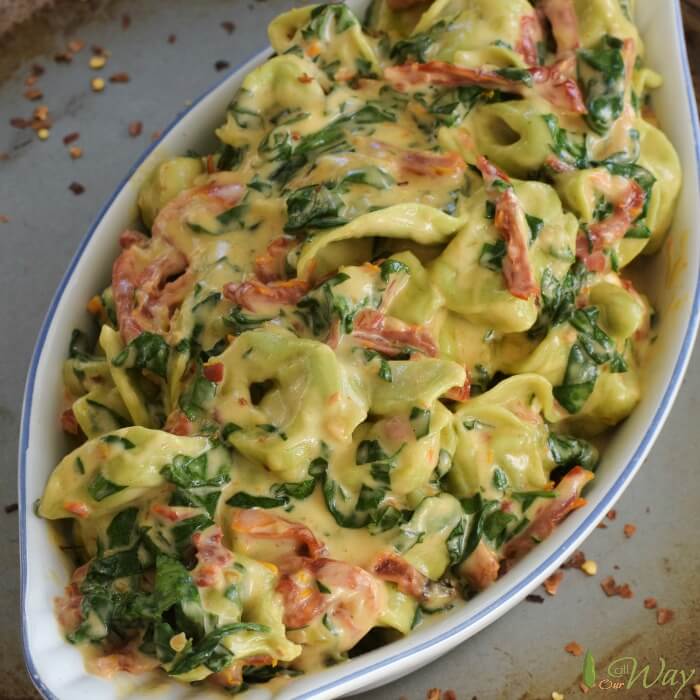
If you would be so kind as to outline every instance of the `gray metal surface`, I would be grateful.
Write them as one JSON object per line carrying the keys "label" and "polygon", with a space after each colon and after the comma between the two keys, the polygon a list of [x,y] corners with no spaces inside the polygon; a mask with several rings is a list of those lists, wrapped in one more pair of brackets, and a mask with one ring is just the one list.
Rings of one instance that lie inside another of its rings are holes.
{"label": "gray metal surface", "polygon": [[[0,161],[0,215],[10,219],[0,225],[0,489],[4,507],[16,502],[16,454],[23,384],[35,337],[49,301],[77,245],[99,209],[148,142],[151,134],[165,126],[183,106],[217,79],[214,62],[225,59],[234,67],[266,44],[266,22],[291,4],[288,0],[250,1],[126,0],[122,2],[61,3],[51,17],[23,28],[0,48],[0,152],[8,155]],[[700,531],[700,431],[698,425],[700,394],[700,357],[696,351],[675,408],[656,447],[617,507],[618,518],[593,533],[583,549],[598,565],[598,575],[591,578],[576,570],[567,571],[557,595],[539,604],[526,601],[482,633],[426,669],[389,686],[363,695],[366,700],[423,699],[429,687],[454,688],[458,698],[486,700],[551,697],[552,690],[570,697],[582,696],[578,686],[582,660],[566,653],[563,646],[574,640],[596,656],[599,677],[605,677],[608,660],[630,655],[658,670],[660,657],[676,669],[698,669],[690,685],[700,682],[700,600],[698,535]],[[0,698],[10,700],[36,697],[23,668],[19,628],[19,590],[17,513],[0,511]],[[126,71],[132,80],[125,84],[108,84],[103,94],[92,93],[88,81],[97,74],[87,67],[92,43],[112,53],[100,76]],[[48,141],[39,141],[33,131],[10,128],[10,118],[29,117],[36,104],[48,104],[54,123]],[[680,683],[679,675],[675,687],[639,687],[624,691],[594,689],[588,696],[595,698],[618,692],[622,698],[672,698]],[[45,95],[39,103],[23,99],[24,80],[33,61],[47,69],[37,84]],[[633,587],[634,599],[606,598],[598,583],[609,574]],[[56,64],[51,57],[73,37],[88,42],[70,65]],[[642,600],[649,595],[677,613],[674,622],[658,627],[654,611],[645,609]],[[71,161],[61,137],[79,131],[84,157]],[[143,121],[143,135],[133,139],[126,133],[129,122]],[[637,525],[637,533],[628,540],[621,529],[627,521]],[[87,189],[77,197],[67,188],[75,180]],[[230,36],[219,24],[231,20],[237,27]],[[131,27],[122,30],[121,14],[130,14]],[[692,698],[688,686],[677,697]]]}

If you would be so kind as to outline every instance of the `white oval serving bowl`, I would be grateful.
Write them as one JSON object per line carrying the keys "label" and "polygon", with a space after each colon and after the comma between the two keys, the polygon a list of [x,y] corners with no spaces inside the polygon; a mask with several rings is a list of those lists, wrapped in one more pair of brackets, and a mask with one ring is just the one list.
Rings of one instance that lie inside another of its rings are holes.
{"label": "white oval serving bowl", "polygon": [[[379,686],[423,666],[490,624],[520,601],[568,557],[618,499],[642,463],[662,427],[682,380],[695,338],[700,308],[700,130],[685,46],[679,0],[637,0],[637,22],[646,45],[648,64],[664,76],[664,86],[654,93],[654,104],[662,126],[679,152],[685,178],[672,230],[661,252],[649,264],[654,286],[646,288],[659,312],[658,339],[644,375],[644,395],[636,411],[615,431],[587,493],[588,505],[573,513],[551,536],[488,590],[401,640],[320,672],[298,678],[276,692],[275,699],[323,700]],[[137,698],[152,697],[155,686],[161,699],[221,697],[217,691],[183,686],[162,676],[148,681],[123,674],[112,682],[87,674],[80,651],[65,641],[53,613],[53,597],[61,594],[69,576],[68,564],[51,531],[51,524],[34,515],[32,504],[41,496],[47,477],[68,448],[57,426],[62,394],[61,368],[72,328],[89,325],[84,303],[108,281],[112,262],[118,251],[118,234],[136,219],[136,195],[142,179],[159,161],[212,143],[213,129],[223,121],[227,105],[244,75],[269,57],[269,51],[256,56],[204,94],[166,130],[161,139],[146,152],[110,198],[81,243],[51,303],[38,337],[27,379],[23,407],[19,453],[19,482],[22,632],[26,663],[31,679],[44,697],[65,700]],[[267,689],[254,689],[245,696],[253,700],[273,697]],[[361,0],[348,4],[360,12],[366,3]]]}

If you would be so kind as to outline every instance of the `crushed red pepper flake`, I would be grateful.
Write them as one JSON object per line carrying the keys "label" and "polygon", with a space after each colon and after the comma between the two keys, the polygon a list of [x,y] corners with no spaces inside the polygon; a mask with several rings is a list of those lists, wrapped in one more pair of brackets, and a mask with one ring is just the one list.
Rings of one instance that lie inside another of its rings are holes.
{"label": "crushed red pepper flake", "polygon": [[139,136],[142,132],[143,125],[141,121],[132,121],[128,126],[128,132],[131,137],[135,137]]}
{"label": "crushed red pepper flake", "polygon": [[602,589],[608,597],[618,596],[625,599],[629,599],[634,597],[634,593],[628,583],[621,584],[617,584],[612,576],[607,576],[600,584]]}
{"label": "crushed red pepper flake", "polygon": [[72,159],[78,159],[82,157],[83,153],[82,148],[78,146],[71,146],[69,149],[69,154]]}
{"label": "crushed red pepper flake", "polygon": [[45,73],[45,69],[42,65],[37,63],[33,63],[30,68],[30,72],[33,77],[39,77]]}
{"label": "crushed red pepper flake", "polygon": [[228,61],[222,60],[218,60],[214,63],[214,67],[216,71],[221,71],[226,69],[230,67],[230,63]]}
{"label": "crushed red pepper flake", "polygon": [[67,64],[72,62],[72,53],[65,51],[63,52],[59,52],[54,55],[54,61],[57,63],[63,63]]}
{"label": "crushed red pepper flake", "polygon": [[81,184],[77,182],[73,181],[69,186],[69,188],[76,196],[81,194],[85,192],[85,187]]}
{"label": "crushed red pepper flake", "polygon": [[657,625],[664,625],[670,622],[674,619],[674,611],[670,609],[666,608],[659,608],[657,611]]}
{"label": "crushed red pepper flake", "polygon": [[228,34],[232,34],[234,31],[236,27],[235,23],[231,21],[221,21],[220,25]]}
{"label": "crushed red pepper flake", "polygon": [[455,691],[452,689],[448,689],[443,692],[442,696],[442,700],[457,700],[457,696]]}
{"label": "crushed red pepper flake", "polygon": [[613,521],[615,520],[617,516],[617,512],[615,509],[611,509],[607,514],[606,516],[608,520]]}
{"label": "crushed red pepper flake", "polygon": [[583,652],[581,645],[574,641],[568,643],[564,648],[566,652],[574,656],[581,656]]}
{"label": "crushed red pepper flake", "polygon": [[657,602],[656,598],[652,597],[648,597],[644,599],[643,603],[645,608],[648,609],[655,609],[657,606]]}
{"label": "crushed red pepper flake", "polygon": [[528,594],[525,599],[528,602],[534,603],[541,604],[544,602],[544,598],[540,595],[536,594]]}
{"label": "crushed red pepper flake", "polygon": [[121,26],[123,30],[124,30],[128,29],[131,24],[131,18],[129,14],[125,13],[121,15]]}
{"label": "crushed red pepper flake", "polygon": [[10,125],[14,128],[23,129],[27,128],[31,126],[31,121],[23,118],[15,117],[9,120]]}
{"label": "crushed red pepper flake", "polygon": [[441,690],[438,688],[432,688],[427,691],[426,696],[426,700],[440,700]]}
{"label": "crushed red pepper flake", "polygon": [[597,528],[602,529],[607,529],[608,525],[604,522],[602,521],[597,524]]}
{"label": "crushed red pepper flake", "polygon": [[130,81],[130,77],[128,73],[124,72],[119,72],[114,74],[109,77],[109,81],[112,83],[127,83]]}
{"label": "crushed red pepper flake", "polygon": [[623,528],[623,530],[625,537],[630,538],[635,534],[637,529],[635,525],[631,523],[626,523]]}
{"label": "crushed red pepper flake", "polygon": [[28,88],[24,93],[25,98],[31,101],[35,101],[40,99],[43,97],[43,93],[40,89],[36,88]]}
{"label": "crushed red pepper flake", "polygon": [[63,141],[64,145],[68,145],[78,140],[80,135],[79,132],[69,132],[71,133],[67,134],[63,137]]}
{"label": "crushed red pepper flake", "polygon": [[101,46],[93,44],[91,47],[91,50],[94,56],[101,57],[106,57],[110,54]]}
{"label": "crushed red pepper flake", "polygon": [[176,41],[176,35],[174,34],[169,34],[167,38],[167,43],[172,44],[174,44]]}
{"label": "crushed red pepper flake", "polygon": [[559,586],[564,576],[564,572],[560,570],[555,572],[544,581],[543,586],[548,595],[553,596],[557,594]]}
{"label": "crushed red pepper flake", "polygon": [[75,39],[68,42],[67,46],[68,50],[73,54],[78,53],[85,47],[85,42],[79,39]]}
{"label": "crushed red pepper flake", "polygon": [[580,569],[586,560],[585,554],[582,550],[578,550],[565,561],[561,568],[564,569],[569,569],[571,568]]}

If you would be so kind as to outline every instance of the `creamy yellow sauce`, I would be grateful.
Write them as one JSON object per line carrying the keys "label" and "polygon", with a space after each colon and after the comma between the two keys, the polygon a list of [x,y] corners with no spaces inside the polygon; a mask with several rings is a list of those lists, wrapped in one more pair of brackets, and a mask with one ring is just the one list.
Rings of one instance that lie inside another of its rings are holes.
{"label": "creamy yellow sauce", "polygon": [[[670,225],[681,177],[678,155],[650,116],[649,93],[662,79],[643,65],[643,45],[621,2],[549,2],[540,14],[526,0],[437,0],[427,8],[374,0],[364,24],[342,4],[296,9],[272,21],[268,35],[277,54],[247,75],[216,132],[222,146],[213,154],[188,154],[163,162],[140,184],[139,220],[122,236],[110,286],[88,303],[98,322],[94,343],[76,331],[63,370],[65,397],[64,428],[78,440],[49,478],[38,513],[56,521],[71,518],[80,566],[56,611],[70,643],[97,645],[88,670],[104,675],[160,669],[181,683],[208,681],[234,691],[255,683],[279,684],[410,632],[426,615],[449,610],[485,588],[549,534],[566,513],[580,507],[610,430],[633,411],[644,389],[640,378],[655,331],[651,303],[632,283],[637,256],[658,251]],[[673,277],[684,262],[673,249],[666,274]]]}

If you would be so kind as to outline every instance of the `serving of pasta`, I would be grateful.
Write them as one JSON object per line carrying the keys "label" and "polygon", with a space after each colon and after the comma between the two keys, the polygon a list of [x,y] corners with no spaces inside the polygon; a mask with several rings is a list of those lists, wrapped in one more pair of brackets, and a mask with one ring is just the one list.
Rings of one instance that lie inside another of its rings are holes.
{"label": "serving of pasta", "polygon": [[671,221],[682,178],[678,156],[656,122],[649,95],[662,78],[644,65],[644,48],[626,0],[374,0],[363,19],[341,4],[310,6],[284,13],[268,27],[275,55],[247,75],[215,134],[221,145],[211,154],[188,153],[161,163],[140,188],[140,221],[121,233],[110,285],[88,302],[97,333],[74,331],[63,370],[66,403],[60,421],[76,447],[53,470],[38,507],[40,516],[58,521],[75,557],[72,579],[54,607],[68,641],[88,648],[87,669],[102,676],[160,670],[182,683],[206,682],[233,691],[329,666],[393,640],[484,590],[550,535],[567,514],[587,504],[582,492],[594,475],[604,434],[633,412],[643,390],[640,372],[655,334],[653,307],[633,282],[637,257],[658,252]]}

